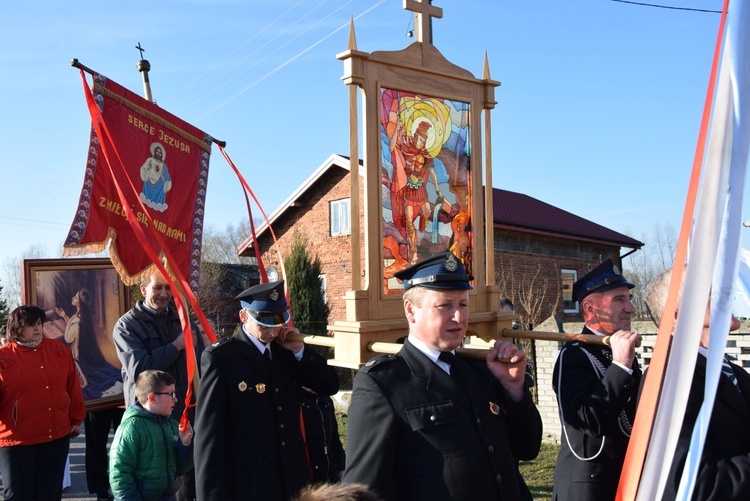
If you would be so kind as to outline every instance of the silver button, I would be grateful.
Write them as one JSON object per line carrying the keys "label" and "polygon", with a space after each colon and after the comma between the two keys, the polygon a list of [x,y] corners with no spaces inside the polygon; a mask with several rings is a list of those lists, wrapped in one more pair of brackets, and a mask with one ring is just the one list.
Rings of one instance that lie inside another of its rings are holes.
{"label": "silver button", "polygon": [[435,422],[437,419],[438,418],[434,415],[431,415],[430,417],[430,421]]}

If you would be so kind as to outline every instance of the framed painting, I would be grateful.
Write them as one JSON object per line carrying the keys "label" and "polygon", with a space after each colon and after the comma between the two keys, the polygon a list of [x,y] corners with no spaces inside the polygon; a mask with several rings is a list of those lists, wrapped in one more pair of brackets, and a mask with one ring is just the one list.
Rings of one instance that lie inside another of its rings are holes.
{"label": "framed painting", "polygon": [[469,274],[473,274],[473,259],[470,151],[470,107],[468,103],[385,88],[380,88],[380,117],[382,200],[383,268],[385,294],[400,293],[403,287],[393,274],[435,253],[448,249],[460,260]]}
{"label": "framed painting", "polygon": [[105,258],[72,258],[68,259],[30,259],[22,261],[22,296],[25,304],[34,304],[45,310],[47,318],[43,330],[46,337],[59,340],[70,347],[80,379],[87,410],[96,410],[123,405],[123,388],[120,370],[121,366],[115,350],[112,334],[116,322],[129,306],[128,288],[124,285],[109,260]]}

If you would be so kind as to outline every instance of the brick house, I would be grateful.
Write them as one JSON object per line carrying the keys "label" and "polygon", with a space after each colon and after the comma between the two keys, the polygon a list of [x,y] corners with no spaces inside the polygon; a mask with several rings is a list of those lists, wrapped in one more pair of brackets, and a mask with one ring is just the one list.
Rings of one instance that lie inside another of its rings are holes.
{"label": "brick house", "polygon": [[[494,236],[496,283],[505,286],[523,322],[533,323],[554,313],[568,321],[579,319],[577,303],[570,301],[572,284],[575,279],[609,256],[619,265],[621,248],[628,248],[632,252],[643,246],[641,242],[525,195],[493,188]],[[288,254],[296,230],[307,237],[313,253],[319,257],[323,274],[322,279],[331,311],[328,322],[345,318],[344,292],[351,288],[349,199],[350,187],[350,163],[348,158],[334,154],[319,166],[269,217],[282,257]],[[262,223],[256,230],[262,260],[273,281],[276,272],[280,274],[279,257],[266,223]],[[253,238],[247,238],[238,249],[239,256],[255,257]],[[364,200],[364,191],[361,187],[359,200]],[[359,175],[364,176],[364,169],[360,164]],[[360,241],[364,242],[364,230]]]}

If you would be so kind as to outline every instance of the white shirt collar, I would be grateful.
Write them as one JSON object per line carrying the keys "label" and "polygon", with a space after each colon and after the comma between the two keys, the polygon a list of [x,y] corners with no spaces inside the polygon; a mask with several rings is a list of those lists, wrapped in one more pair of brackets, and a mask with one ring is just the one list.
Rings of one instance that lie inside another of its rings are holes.
{"label": "white shirt collar", "polygon": [[261,354],[264,354],[266,347],[270,350],[270,346],[267,345],[261,342],[256,338],[250,334],[246,332],[244,325],[242,325],[242,328],[243,332],[256,347],[257,347]]}
{"label": "white shirt collar", "polygon": [[591,326],[586,325],[587,329],[593,334],[595,335],[604,337],[606,335],[597,331],[590,327]]}
{"label": "white shirt collar", "polygon": [[[429,346],[421,340],[410,333],[407,340],[417,349],[447,373],[450,373],[450,365],[438,359],[441,352]],[[450,352],[455,354],[455,349]]]}

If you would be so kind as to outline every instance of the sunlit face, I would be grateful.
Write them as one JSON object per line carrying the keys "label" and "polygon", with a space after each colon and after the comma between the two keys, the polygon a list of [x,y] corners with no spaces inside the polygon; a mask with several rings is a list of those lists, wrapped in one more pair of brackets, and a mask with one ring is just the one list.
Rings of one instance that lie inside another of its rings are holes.
{"label": "sunlit face", "polygon": [[173,296],[170,286],[163,275],[159,272],[155,272],[151,277],[147,285],[141,285],[140,288],[144,298],[144,302],[147,306],[160,312],[167,307]]}
{"label": "sunlit face", "polygon": [[255,322],[247,311],[243,310],[238,314],[246,332],[262,343],[266,344],[272,341],[279,334],[279,327],[268,327],[262,326]]}
{"label": "sunlit face", "polygon": [[163,388],[161,391],[152,393],[153,397],[151,401],[151,412],[161,416],[170,416],[177,400],[173,395],[175,391],[175,385],[173,384]]}
{"label": "sunlit face", "polygon": [[35,324],[31,325],[27,325],[23,326],[20,335],[16,336],[18,340],[25,343],[31,342],[35,342],[41,340],[43,333],[43,325],[41,320],[38,320]]}
{"label": "sunlit face", "polygon": [[584,317],[588,327],[604,335],[611,335],[620,330],[631,330],[631,319],[635,309],[632,303],[630,290],[624,286],[612,290],[592,293],[583,300]]}
{"label": "sunlit face", "polygon": [[422,297],[420,305],[408,300],[404,301],[405,314],[410,325],[410,334],[414,335],[429,346],[439,351],[449,351],[460,346],[468,328],[469,306],[469,292],[465,290],[453,290],[441,291],[426,289]]}

